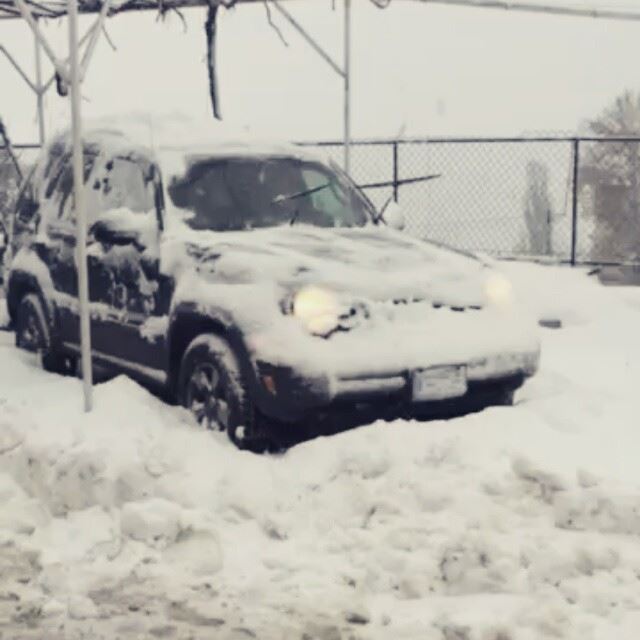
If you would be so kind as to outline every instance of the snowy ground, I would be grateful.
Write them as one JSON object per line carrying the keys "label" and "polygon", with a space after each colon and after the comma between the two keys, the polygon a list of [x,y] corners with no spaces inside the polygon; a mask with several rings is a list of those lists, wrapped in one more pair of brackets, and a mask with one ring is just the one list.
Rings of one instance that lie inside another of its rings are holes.
{"label": "snowy ground", "polygon": [[181,410],[165,406],[129,380],[122,377],[96,387],[96,411],[87,417],[81,412],[79,381],[39,372],[30,357],[13,349],[11,334],[0,332],[0,638],[27,638],[122,638],[399,639],[444,640],[637,639],[640,632],[640,289],[604,288],[581,273],[553,268],[510,265],[517,291],[539,316],[563,318],[562,330],[543,330],[542,372],[521,391],[515,408],[497,408],[450,422],[376,424],[334,437],[308,442],[278,456],[256,456],[234,450],[223,437],[204,433],[191,426]]}

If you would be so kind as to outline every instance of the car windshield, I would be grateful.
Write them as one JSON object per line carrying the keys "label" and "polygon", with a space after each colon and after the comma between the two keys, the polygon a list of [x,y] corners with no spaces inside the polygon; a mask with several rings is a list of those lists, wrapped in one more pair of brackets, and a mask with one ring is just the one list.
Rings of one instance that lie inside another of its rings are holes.
{"label": "car windshield", "polygon": [[172,181],[167,190],[174,207],[191,212],[184,220],[192,229],[220,231],[242,230],[291,224],[306,224],[324,227],[359,227],[371,222],[374,212],[368,201],[344,174],[321,163],[304,161],[294,158],[250,158],[206,159],[193,163],[184,175]]}

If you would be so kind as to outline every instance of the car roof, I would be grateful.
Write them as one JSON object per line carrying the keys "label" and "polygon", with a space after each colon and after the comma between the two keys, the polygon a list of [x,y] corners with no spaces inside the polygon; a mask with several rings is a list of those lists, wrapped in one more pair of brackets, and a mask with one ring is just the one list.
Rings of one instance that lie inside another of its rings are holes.
{"label": "car roof", "polygon": [[[167,154],[175,154],[194,159],[240,157],[293,157],[310,161],[326,160],[320,155],[302,147],[278,140],[260,139],[247,130],[214,122],[194,122],[182,119],[175,121],[159,120],[105,118],[100,120],[89,120],[83,123],[82,137],[85,147],[94,147],[100,152],[112,156],[136,154],[157,159],[162,165],[162,157]],[[69,149],[71,142],[71,129],[64,129],[53,136],[49,143],[49,149],[62,146]]]}

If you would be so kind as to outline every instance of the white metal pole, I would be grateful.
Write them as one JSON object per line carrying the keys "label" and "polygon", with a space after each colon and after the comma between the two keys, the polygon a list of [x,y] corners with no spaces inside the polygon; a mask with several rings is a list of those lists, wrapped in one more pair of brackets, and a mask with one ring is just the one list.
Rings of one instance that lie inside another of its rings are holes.
{"label": "white metal pole", "polygon": [[[82,82],[87,71],[88,65],[104,25],[104,22],[111,5],[110,0],[104,0],[100,13],[93,26],[90,30],[91,35],[80,65],[80,81]],[[82,44],[82,39],[78,45]]]}
{"label": "white metal pole", "polygon": [[293,16],[285,7],[280,4],[278,0],[270,0],[270,4],[280,12],[280,13],[289,23],[303,38],[332,68],[339,76],[344,76],[343,70],[340,67],[326,51],[316,41],[307,31]]}
{"label": "white metal pole", "polygon": [[18,7],[22,16],[28,23],[37,39],[39,40],[45,52],[54,66],[56,70],[64,80],[68,80],[67,75],[67,71],[64,65],[57,58],[52,48],[41,33],[38,24],[25,0],[14,0],[14,4]]}
{"label": "white metal pole", "polygon": [[347,174],[350,174],[351,131],[351,0],[345,0],[344,8],[345,12],[344,21],[344,169]]}
{"label": "white metal pole", "polygon": [[71,114],[72,127],[74,195],[76,222],[76,262],[78,274],[78,290],[79,296],[81,355],[85,411],[89,412],[92,408],[92,382],[91,349],[88,285],[88,275],[86,249],[87,227],[84,203],[82,131],[81,124],[81,116],[80,77],[78,43],[78,0],[68,0],[70,80]]}
{"label": "white metal pole", "polygon": [[45,138],[44,109],[44,88],[42,82],[42,68],[41,45],[34,33],[35,55],[35,70],[36,78],[35,82],[36,88],[37,110],[39,133],[39,141],[41,148],[44,144]]}

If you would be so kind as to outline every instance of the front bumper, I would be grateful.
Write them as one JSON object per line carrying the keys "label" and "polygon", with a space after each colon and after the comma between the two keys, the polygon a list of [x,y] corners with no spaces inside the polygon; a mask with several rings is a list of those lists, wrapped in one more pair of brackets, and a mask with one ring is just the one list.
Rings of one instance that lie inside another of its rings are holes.
{"label": "front bumper", "polygon": [[[281,324],[251,335],[248,344],[257,381],[255,398],[259,409],[267,415],[288,423],[311,419],[317,412],[338,406],[352,408],[362,405],[398,404],[412,411],[417,403],[412,399],[414,373],[448,366],[463,367],[470,396],[479,388],[519,384],[537,371],[540,353],[539,335],[534,322],[514,312],[504,313],[494,309],[460,312],[447,309],[435,310],[425,305],[415,304],[393,308],[388,317],[381,313],[372,317],[368,324],[324,339],[310,336],[295,318],[284,318]],[[463,402],[459,394],[452,402]]]}
{"label": "front bumper", "polygon": [[414,369],[401,370],[379,374],[358,373],[340,376],[318,375],[310,376],[289,367],[261,362],[257,362],[259,392],[258,404],[261,411],[268,416],[284,422],[309,421],[324,413],[341,412],[370,412],[372,417],[402,417],[424,412],[431,407],[463,407],[485,398],[490,405],[492,396],[498,397],[502,392],[515,390],[537,371],[539,360],[539,351],[518,354],[501,354],[465,363],[451,363],[465,368],[467,383],[466,394],[435,401],[416,401],[412,396]]}
{"label": "front bumper", "polygon": [[[533,352],[522,354],[501,354],[491,357],[482,358],[466,363],[447,363],[451,365],[461,366],[465,369],[467,382],[471,387],[478,383],[520,376],[524,378],[534,375],[537,370],[539,362],[539,352]],[[365,397],[369,395],[381,395],[410,389],[413,371],[404,371],[392,375],[370,377],[366,375],[337,378],[332,387],[334,398],[353,397]]]}

